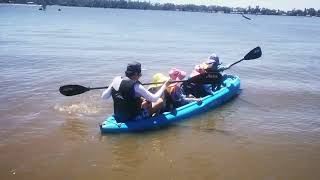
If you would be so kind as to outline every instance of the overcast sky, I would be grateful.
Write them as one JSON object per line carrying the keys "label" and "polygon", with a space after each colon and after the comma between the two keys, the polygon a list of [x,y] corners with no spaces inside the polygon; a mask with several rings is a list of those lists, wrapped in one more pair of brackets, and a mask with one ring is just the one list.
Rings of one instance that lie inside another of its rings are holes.
{"label": "overcast sky", "polygon": [[208,5],[219,5],[233,7],[247,7],[250,5],[254,7],[258,5],[261,7],[269,8],[274,9],[290,10],[294,8],[299,9],[310,8],[312,7],[316,9],[320,9],[320,0],[267,0],[149,0],[152,2],[167,3],[167,2],[171,3],[180,4],[194,4],[201,5],[199,4]]}

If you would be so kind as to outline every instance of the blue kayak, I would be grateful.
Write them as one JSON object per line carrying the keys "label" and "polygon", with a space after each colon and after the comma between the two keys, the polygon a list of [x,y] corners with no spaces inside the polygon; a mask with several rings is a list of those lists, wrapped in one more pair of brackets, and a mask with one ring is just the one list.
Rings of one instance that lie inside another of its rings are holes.
{"label": "blue kayak", "polygon": [[168,126],[168,125],[190,117],[213,109],[223,104],[238,94],[240,87],[240,77],[228,75],[227,78],[225,78],[223,87],[212,95],[207,96],[202,98],[202,103],[193,102],[178,108],[172,112],[165,112],[157,116],[152,117],[145,119],[136,120],[124,123],[118,123],[113,116],[108,117],[101,125],[100,123],[100,129],[102,133],[108,133],[129,132],[142,131],[146,130],[160,128],[158,127]]}

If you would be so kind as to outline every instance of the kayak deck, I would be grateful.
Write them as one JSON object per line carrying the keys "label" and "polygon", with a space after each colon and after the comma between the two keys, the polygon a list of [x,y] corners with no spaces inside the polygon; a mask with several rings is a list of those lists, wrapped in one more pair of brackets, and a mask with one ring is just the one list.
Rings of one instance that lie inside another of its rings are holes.
{"label": "kayak deck", "polygon": [[202,98],[202,103],[193,102],[186,105],[180,107],[171,112],[165,112],[157,116],[152,117],[145,119],[136,120],[123,123],[118,123],[113,116],[108,117],[100,126],[101,133],[106,133],[129,132],[142,131],[161,127],[166,126],[174,122],[176,122],[207,111],[213,109],[226,102],[239,93],[240,85],[240,81],[239,77],[235,76],[228,75],[224,81],[224,85],[221,89],[216,91],[213,95],[209,95]]}

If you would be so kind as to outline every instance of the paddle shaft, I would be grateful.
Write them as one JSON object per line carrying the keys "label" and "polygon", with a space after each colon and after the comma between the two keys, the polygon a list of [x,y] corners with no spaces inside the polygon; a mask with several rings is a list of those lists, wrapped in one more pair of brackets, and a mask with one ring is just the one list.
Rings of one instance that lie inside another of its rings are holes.
{"label": "paddle shaft", "polygon": [[[162,84],[166,82],[155,82],[153,83],[144,83],[141,85],[147,85],[158,84]],[[189,80],[181,80],[177,81],[170,81],[170,83],[184,82],[191,81]]]}
{"label": "paddle shaft", "polygon": [[[102,89],[106,89],[110,86],[104,86],[102,87],[92,87],[94,88],[88,87],[88,90]],[[144,83],[141,85],[149,85],[158,84],[162,84],[166,82],[156,82],[154,83]],[[188,80],[182,80],[178,81],[171,81],[170,83],[185,82],[190,81]]]}
{"label": "paddle shaft", "polygon": [[238,63],[239,63],[245,59],[242,59],[233,63],[228,66],[228,70],[230,68],[234,65]]}
{"label": "paddle shaft", "polygon": [[107,89],[108,87],[109,86],[106,86],[102,87],[98,87],[90,88],[91,87],[87,88],[91,90],[98,89]]}

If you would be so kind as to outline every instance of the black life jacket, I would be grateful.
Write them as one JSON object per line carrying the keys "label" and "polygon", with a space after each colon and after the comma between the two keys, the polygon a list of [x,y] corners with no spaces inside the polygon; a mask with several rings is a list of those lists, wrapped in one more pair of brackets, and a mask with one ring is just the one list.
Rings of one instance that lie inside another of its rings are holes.
{"label": "black life jacket", "polygon": [[141,83],[138,81],[136,81],[128,79],[123,79],[121,82],[118,92],[112,86],[112,90],[111,92],[114,104],[114,113],[115,117],[118,122],[126,122],[126,121],[134,119],[136,116],[140,114],[141,110],[141,104],[142,102],[140,97],[136,97],[135,95],[134,86],[136,83]]}
{"label": "black life jacket", "polygon": [[194,97],[199,98],[209,95],[204,89],[203,86],[205,84],[211,84],[212,86],[212,90],[214,91],[220,88],[220,84],[221,85],[223,81],[223,77],[220,72],[216,72],[208,71],[210,72],[206,73],[196,76],[200,79],[196,80],[196,81],[200,83],[194,83],[184,82],[181,87],[187,95],[192,94]]}

